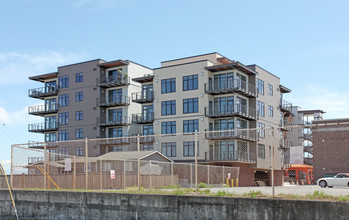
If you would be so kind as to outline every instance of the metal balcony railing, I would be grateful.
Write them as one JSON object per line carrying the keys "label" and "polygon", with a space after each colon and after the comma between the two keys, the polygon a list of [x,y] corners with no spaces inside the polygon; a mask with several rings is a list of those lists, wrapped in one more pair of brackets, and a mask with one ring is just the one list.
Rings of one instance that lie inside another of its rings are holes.
{"label": "metal balcony railing", "polygon": [[[139,134],[140,138],[140,142],[141,144],[148,143],[153,143],[155,141],[155,137],[154,133],[148,134],[141,134],[143,133]],[[137,143],[137,138],[138,134],[134,134],[133,137],[133,139],[132,139],[134,143]]]}
{"label": "metal balcony railing", "polygon": [[205,93],[212,94],[218,94],[235,92],[240,93],[249,97],[257,97],[256,88],[256,86],[246,82],[239,79],[235,79],[233,80],[229,80],[223,83],[216,84],[214,83],[205,83]]}
{"label": "metal balcony railing", "polygon": [[97,98],[97,102],[98,106],[105,107],[121,106],[125,106],[130,104],[130,97],[126,96],[122,96],[121,95],[117,96],[111,96],[107,97],[103,96],[102,98],[98,99]]}
{"label": "metal balcony railing", "polygon": [[130,140],[133,138],[128,136],[124,135],[126,136],[110,137],[112,136],[103,136],[98,140],[98,144],[105,145],[117,145],[130,144]]}
{"label": "metal balcony railing", "polygon": [[205,134],[205,138],[211,140],[223,140],[236,139],[240,139],[250,141],[256,141],[257,133],[255,130],[243,130],[235,129],[237,130],[233,130],[213,131],[206,131]]}
{"label": "metal balcony railing", "polygon": [[281,110],[284,111],[291,112],[292,110],[292,105],[291,103],[286,101],[282,99],[281,98],[280,104]]}
{"label": "metal balcony railing", "polygon": [[235,105],[221,106],[216,107],[208,108],[210,107],[205,107],[205,116],[208,117],[215,118],[219,117],[236,116],[240,116],[247,119],[256,120],[257,118],[256,109],[248,107],[248,106],[237,104],[233,104]]}
{"label": "metal balcony railing", "polygon": [[28,157],[28,164],[33,164],[44,161],[44,157]]}
{"label": "metal balcony railing", "polygon": [[280,147],[283,149],[289,149],[292,145],[292,141],[290,140],[285,139],[281,139],[280,142]]}
{"label": "metal balcony railing", "polygon": [[51,104],[47,105],[43,105],[33,106],[28,107],[28,113],[32,115],[41,115],[54,113],[58,112],[58,104]]}
{"label": "metal balcony railing", "polygon": [[154,92],[152,91],[148,91],[150,92],[140,92],[132,93],[132,101],[138,103],[146,103],[153,102],[154,98]]}
{"label": "metal balcony railing", "polygon": [[128,77],[125,75],[120,75],[116,76],[107,76],[109,77],[104,76],[100,78],[97,79],[97,86],[104,87],[114,87],[128,85],[130,84],[130,77]]}
{"label": "metal balcony railing", "polygon": [[42,98],[50,96],[54,96],[58,94],[58,86],[45,86],[47,87],[42,87],[33,89],[29,89],[28,91],[29,97],[36,98]]}
{"label": "metal balcony railing", "polygon": [[205,159],[209,161],[235,162],[250,163],[256,163],[256,155],[257,154],[243,151],[231,151],[229,152],[215,151],[211,148],[210,147],[210,152],[206,152],[205,155]]}
{"label": "metal balcony railing", "polygon": [[142,113],[136,114],[132,114],[132,123],[140,124],[151,123],[154,121],[154,113],[152,112],[144,114]]}
{"label": "metal balcony railing", "polygon": [[28,127],[28,131],[31,132],[35,132],[40,133],[48,131],[54,131],[58,129],[58,123],[56,122],[51,122],[49,123],[43,123],[29,124]]}
{"label": "metal balcony railing", "polygon": [[28,142],[28,146],[29,148],[38,149],[44,149],[46,144],[46,147],[47,149],[52,148],[56,148],[58,146],[58,142],[53,142],[55,141],[49,142],[40,142],[30,141]]}
{"label": "metal balcony railing", "polygon": [[279,125],[281,130],[287,131],[291,129],[291,125],[292,125],[291,123],[284,119],[282,119],[281,118],[280,123]]}
{"label": "metal balcony railing", "polygon": [[130,124],[129,119],[129,117],[123,116],[109,116],[105,117],[97,118],[97,122],[98,126],[104,127],[107,126],[123,126],[128,125]]}

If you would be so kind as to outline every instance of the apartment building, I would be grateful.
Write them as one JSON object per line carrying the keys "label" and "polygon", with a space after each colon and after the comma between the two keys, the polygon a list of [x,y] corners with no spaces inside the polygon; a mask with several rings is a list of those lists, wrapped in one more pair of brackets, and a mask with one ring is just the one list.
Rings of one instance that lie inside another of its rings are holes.
{"label": "apartment building", "polygon": [[[29,97],[43,100],[44,104],[37,106],[31,106],[28,110],[29,114],[40,116],[44,119],[42,123],[28,125],[29,132],[35,132],[44,134],[48,150],[62,154],[84,156],[84,146],[74,146],[75,150],[69,147],[58,147],[55,141],[62,141],[75,140],[87,138],[91,139],[109,137],[121,137],[126,136],[130,133],[136,133],[140,129],[131,123],[130,116],[134,113],[140,111],[140,107],[138,104],[131,102],[131,94],[139,89],[139,83],[133,82],[130,79],[140,75],[152,73],[151,69],[128,60],[117,60],[109,62],[100,59],[59,67],[57,72],[28,77],[45,85],[42,87],[29,90]],[[88,156],[97,156],[112,151],[130,150],[132,147],[129,139],[120,138],[111,145],[107,144],[89,148]],[[43,148],[43,145],[33,145],[34,148]]]}

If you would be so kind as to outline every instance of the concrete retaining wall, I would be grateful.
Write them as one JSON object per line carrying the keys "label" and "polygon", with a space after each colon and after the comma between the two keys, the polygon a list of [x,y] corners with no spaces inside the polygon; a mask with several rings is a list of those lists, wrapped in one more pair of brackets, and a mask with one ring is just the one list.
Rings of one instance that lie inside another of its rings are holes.
{"label": "concrete retaining wall", "polygon": [[[306,201],[271,199],[231,198],[214,197],[182,196],[127,194],[88,192],[29,191],[15,190],[14,194],[16,205],[21,218],[52,219],[153,219],[251,219],[270,219],[294,220],[299,219],[303,220],[312,219],[348,219],[349,213],[349,203],[341,202]],[[4,190],[0,190],[0,219],[14,216],[10,198],[8,191]]]}

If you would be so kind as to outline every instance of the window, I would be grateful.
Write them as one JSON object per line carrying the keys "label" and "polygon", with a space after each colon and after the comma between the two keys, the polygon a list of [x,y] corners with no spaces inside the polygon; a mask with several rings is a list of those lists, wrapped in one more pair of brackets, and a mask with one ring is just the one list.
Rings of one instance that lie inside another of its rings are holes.
{"label": "window", "polygon": [[264,81],[259,79],[257,79],[257,86],[258,94],[264,95]]}
{"label": "window", "polygon": [[77,129],[75,129],[75,138],[78,139],[82,139],[83,137],[83,129],[81,128]]}
{"label": "window", "polygon": [[230,130],[234,130],[234,119],[232,118],[228,118],[230,119],[218,119],[214,120],[214,129],[215,131]]}
{"label": "window", "polygon": [[65,141],[69,140],[69,134],[68,130],[60,130],[58,133],[59,142],[60,141]]}
{"label": "window", "polygon": [[59,159],[63,159],[66,158],[66,155],[69,155],[69,148],[67,147],[63,147],[65,148],[58,148],[58,157]]}
{"label": "window", "polygon": [[161,114],[162,116],[169,115],[175,115],[176,113],[176,101],[174,100],[170,100],[172,101],[162,101],[161,104]]}
{"label": "window", "polygon": [[65,113],[59,113],[58,121],[59,125],[68,125],[69,123],[69,113],[67,112]]}
{"label": "window", "polygon": [[76,73],[75,77],[76,81],[76,83],[83,82],[83,73]]}
{"label": "window", "polygon": [[273,147],[269,146],[269,157],[272,157],[272,148]]}
{"label": "window", "polygon": [[161,150],[162,154],[163,154],[168,157],[176,157],[176,142],[166,142],[161,144]]}
{"label": "window", "polygon": [[55,142],[56,140],[56,133],[45,133],[45,142]]}
{"label": "window", "polygon": [[198,111],[198,98],[191,98],[189,99],[183,99],[183,114],[192,113],[197,113]]}
{"label": "window", "polygon": [[123,151],[123,147],[121,146],[113,146],[112,151],[115,152],[122,152]]}
{"label": "window", "polygon": [[122,127],[118,127],[116,128],[109,128],[108,131],[108,138],[122,137],[123,135]]}
{"label": "window", "polygon": [[59,95],[59,106],[69,106],[69,94],[62,94],[64,95]]}
{"label": "window", "polygon": [[161,133],[164,134],[175,134],[176,132],[176,123],[175,121],[171,121],[169,122],[162,122],[161,125]]}
{"label": "window", "polygon": [[272,96],[273,94],[273,86],[270,84],[268,84],[268,94]]}
{"label": "window", "polygon": [[103,171],[110,171],[111,169],[111,162],[103,162]]}
{"label": "window", "polygon": [[81,145],[80,147],[76,147],[76,150],[75,155],[78,156],[83,156],[83,148]]}
{"label": "window", "polygon": [[183,133],[193,133],[191,132],[199,131],[199,120],[195,119],[197,120],[183,120]]}
{"label": "window", "polygon": [[257,101],[257,109],[259,116],[260,116],[264,117],[265,115],[265,104],[263,102],[259,101]]}
{"label": "window", "polygon": [[268,125],[268,135],[271,136],[272,134],[272,126],[270,125]]}
{"label": "window", "polygon": [[268,109],[268,115],[271,117],[273,117],[273,106],[270,106],[269,104]]}
{"label": "window", "polygon": [[263,123],[258,122],[257,125],[257,131],[260,138],[265,138],[265,124]]}
{"label": "window", "polygon": [[167,93],[177,92],[176,91],[176,85],[175,78],[171,78],[169,79],[165,79],[161,80],[161,92],[162,94]]}
{"label": "window", "polygon": [[65,88],[69,87],[69,76],[60,76],[59,79],[59,88]]}
{"label": "window", "polygon": [[198,89],[198,76],[197,74],[195,75],[183,76],[183,91],[194,90]]}
{"label": "window", "polygon": [[149,151],[154,150],[153,145],[151,144],[144,144],[141,146],[141,150],[145,151]]}
{"label": "window", "polygon": [[76,92],[75,96],[76,98],[76,102],[84,101],[83,100],[83,92],[82,91],[80,92]]}
{"label": "window", "polygon": [[265,159],[265,145],[261,144],[258,144],[258,158],[263,159]]}
{"label": "window", "polygon": [[83,120],[83,112],[81,109],[80,111],[76,111],[76,114],[75,114],[77,122],[79,120]]}
{"label": "window", "polygon": [[[183,142],[183,156],[187,157],[191,156],[195,156],[195,141],[189,141],[187,142]],[[197,142],[197,148],[198,146],[197,151],[198,151],[197,153],[199,156],[199,142]]]}

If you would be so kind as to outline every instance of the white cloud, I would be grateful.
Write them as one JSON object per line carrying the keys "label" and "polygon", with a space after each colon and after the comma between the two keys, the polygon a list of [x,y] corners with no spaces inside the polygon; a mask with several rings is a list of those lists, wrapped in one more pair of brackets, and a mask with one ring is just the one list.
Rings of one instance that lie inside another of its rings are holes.
{"label": "white cloud", "polygon": [[14,52],[4,53],[0,53],[0,84],[16,84],[21,83],[28,82],[28,76],[42,74],[57,71],[57,66],[64,65],[76,62],[83,61],[88,55],[84,52],[73,53],[71,52],[64,53],[53,51],[45,51],[47,52],[33,53],[20,53]]}

